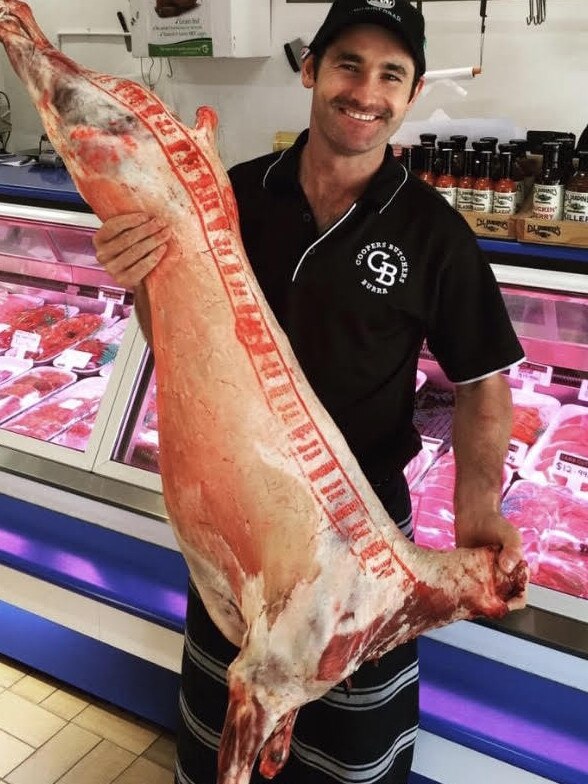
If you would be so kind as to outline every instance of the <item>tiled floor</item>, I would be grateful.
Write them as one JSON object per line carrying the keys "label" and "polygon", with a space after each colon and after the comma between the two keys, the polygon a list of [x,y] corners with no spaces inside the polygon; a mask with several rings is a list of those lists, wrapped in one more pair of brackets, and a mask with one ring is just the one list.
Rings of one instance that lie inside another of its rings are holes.
{"label": "tiled floor", "polygon": [[159,728],[148,724],[107,704],[102,703],[61,683],[52,680],[15,662],[0,657],[0,784],[173,784],[173,770],[175,746],[173,737]]}

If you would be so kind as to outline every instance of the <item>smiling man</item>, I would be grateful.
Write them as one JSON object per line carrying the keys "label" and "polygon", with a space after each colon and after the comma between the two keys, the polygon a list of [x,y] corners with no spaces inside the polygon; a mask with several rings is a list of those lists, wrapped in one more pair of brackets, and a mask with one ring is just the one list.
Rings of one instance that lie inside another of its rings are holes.
{"label": "smiling man", "polygon": [[[341,431],[390,516],[406,535],[412,537],[410,496],[402,470],[422,446],[413,422],[417,362],[424,338],[455,388],[456,406],[453,433],[457,470],[455,501],[457,542],[465,546],[493,544],[501,548],[500,565],[508,573],[521,557],[519,534],[500,514],[501,476],[510,433],[511,394],[500,372],[524,357],[491,271],[466,223],[432,188],[411,175],[393,157],[389,141],[421,91],[425,69],[423,16],[405,0],[335,0],[302,65],[302,84],[313,92],[309,127],[289,150],[240,164],[229,172],[239,207],[241,234],[252,268],[311,385]],[[386,654],[377,665],[367,662],[354,675],[350,684],[340,684],[322,699],[302,707],[294,728],[290,758],[276,781],[287,784],[407,784],[418,725],[418,664],[414,642]],[[181,689],[176,784],[213,784],[216,777],[216,752],[227,705],[226,668],[238,652],[212,624],[194,587],[190,585]],[[150,341],[149,310],[142,281],[164,255],[169,231],[147,215],[135,214],[109,219],[94,237],[98,259],[121,285],[135,288],[136,311],[146,336]],[[264,781],[255,772],[252,782]]]}

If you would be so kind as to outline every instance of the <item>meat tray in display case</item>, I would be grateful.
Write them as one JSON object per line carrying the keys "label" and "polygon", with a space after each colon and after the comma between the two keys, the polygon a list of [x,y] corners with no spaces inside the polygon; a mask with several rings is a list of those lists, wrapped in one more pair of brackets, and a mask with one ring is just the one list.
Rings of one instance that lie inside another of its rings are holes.
{"label": "meat tray in display case", "polygon": [[100,222],[92,215],[51,209],[2,204],[0,208],[0,446],[13,451],[9,464],[17,466],[22,453],[85,469],[93,468],[119,381],[137,331],[132,315],[132,296],[115,284],[96,262],[91,236]]}
{"label": "meat tray in display case", "polygon": [[[520,530],[531,576],[529,605],[580,622],[588,621],[588,426],[588,277],[577,275],[563,275],[546,269],[538,277],[534,271],[519,270],[518,279],[532,279],[536,285],[501,283],[501,290],[510,316],[527,358],[505,374],[511,388],[514,414],[510,444],[503,472],[502,513]],[[417,394],[415,424],[424,437],[424,450],[415,460],[425,466],[424,470],[407,469],[407,476],[419,475],[411,486],[416,542],[427,547],[442,549],[455,547],[453,496],[455,464],[451,443],[453,392],[450,384],[425,347],[418,366],[427,374],[427,382]],[[496,267],[497,278],[513,279],[513,272]],[[516,614],[506,622],[517,624]]]}

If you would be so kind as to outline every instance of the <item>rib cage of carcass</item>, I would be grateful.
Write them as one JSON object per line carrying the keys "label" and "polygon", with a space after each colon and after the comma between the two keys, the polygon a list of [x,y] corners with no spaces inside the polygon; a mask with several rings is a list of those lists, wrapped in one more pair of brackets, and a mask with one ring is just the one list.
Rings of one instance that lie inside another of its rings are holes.
{"label": "rib cage of carcass", "polygon": [[11,63],[28,88],[50,138],[84,198],[101,219],[138,210],[160,218],[173,230],[165,257],[147,279],[157,379],[161,474],[169,517],[206,608],[221,632],[241,649],[229,671],[229,705],[219,751],[219,783],[246,784],[259,752],[263,774],[271,777],[285,763],[296,710],[351,675],[364,660],[373,659],[427,629],[461,618],[501,615],[524,604],[526,566],[522,561],[510,576],[501,572],[492,547],[433,554],[408,542],[384,511],[341,435],[308,384],[250,269],[240,238],[237,211],[230,184],[214,147],[215,116],[209,107],[198,110],[196,129],[185,127],[156,96],[135,83],[85,70],[54,49],[38,28],[27,5],[16,0],[0,1],[0,34]]}

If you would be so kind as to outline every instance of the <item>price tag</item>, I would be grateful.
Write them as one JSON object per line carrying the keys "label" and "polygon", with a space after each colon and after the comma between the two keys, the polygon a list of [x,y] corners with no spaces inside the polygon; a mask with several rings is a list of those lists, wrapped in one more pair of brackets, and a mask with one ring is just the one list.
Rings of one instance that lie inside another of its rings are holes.
{"label": "price tag", "polygon": [[125,290],[116,288],[100,287],[98,294],[98,299],[105,302],[105,307],[104,316],[107,318],[111,318],[113,314],[114,308],[118,303],[120,305],[124,304],[125,294]]}
{"label": "price tag", "polygon": [[511,378],[522,381],[524,385],[539,385],[547,387],[551,384],[551,380],[553,373],[553,368],[549,366],[527,361],[523,361],[515,367],[511,368],[509,374]]}
{"label": "price tag", "polygon": [[517,439],[511,439],[508,446],[508,453],[506,459],[507,464],[513,467],[517,467],[521,466],[526,456],[529,449],[529,445]]}
{"label": "price tag", "polygon": [[80,351],[73,349],[66,349],[54,362],[55,366],[69,370],[75,369],[84,369],[92,358],[92,353]]}
{"label": "price tag", "polygon": [[584,402],[588,402],[588,379],[584,379],[581,383],[580,389],[578,395],[578,400]]}
{"label": "price tag", "polygon": [[25,358],[26,353],[29,352],[35,353],[38,349],[41,341],[41,335],[37,333],[33,333],[20,330],[16,330],[13,335],[11,342],[11,348],[14,349],[18,358]]}
{"label": "price tag", "polygon": [[3,332],[11,329],[11,326],[8,324],[4,323],[0,323],[0,332]]}
{"label": "price tag", "polygon": [[571,453],[562,450],[558,450],[554,459],[551,469],[553,475],[564,477],[568,486],[573,490],[580,491],[583,485],[588,483],[588,458],[584,456]]}
{"label": "price tag", "polygon": [[83,405],[84,401],[79,399],[71,399],[67,400],[60,404],[60,408],[68,410],[74,410],[78,408]]}

